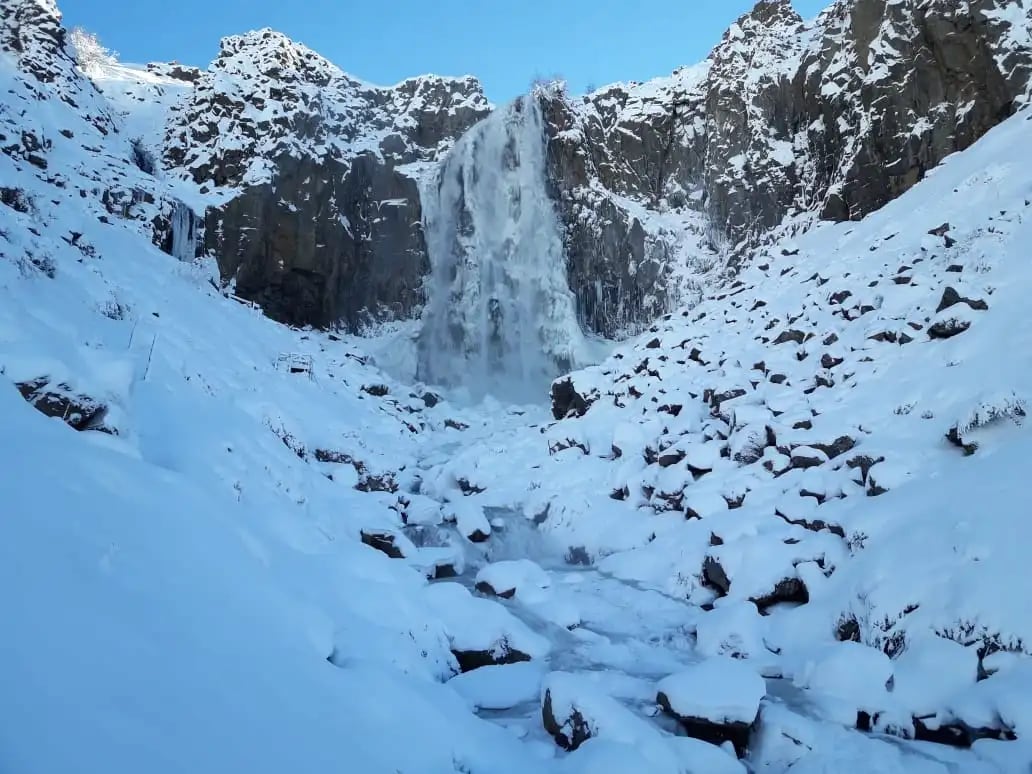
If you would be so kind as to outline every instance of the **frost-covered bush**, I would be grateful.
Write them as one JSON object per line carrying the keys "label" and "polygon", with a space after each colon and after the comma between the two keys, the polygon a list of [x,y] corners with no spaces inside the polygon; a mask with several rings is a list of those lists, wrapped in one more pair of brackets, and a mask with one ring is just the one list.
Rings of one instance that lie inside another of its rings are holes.
{"label": "frost-covered bush", "polygon": [[1013,391],[1003,391],[980,399],[947,433],[947,439],[953,444],[962,448],[966,454],[973,454],[978,448],[978,440],[974,436],[978,430],[997,424],[1004,420],[1010,420],[1020,425],[1027,415],[1027,401]]}
{"label": "frost-covered bush", "polygon": [[104,316],[112,320],[120,321],[129,318],[132,313],[132,308],[121,300],[113,293],[110,297],[98,305],[98,311]]}
{"label": "frost-covered bush", "polygon": [[81,70],[88,75],[94,74],[103,66],[117,63],[118,54],[103,45],[96,34],[78,26],[69,31],[69,40],[75,56],[76,61]]}
{"label": "frost-covered bush", "polygon": [[308,451],[306,445],[286,428],[281,419],[274,420],[266,416],[264,422],[265,426],[275,434],[282,441],[284,445],[294,453],[299,459],[306,460],[308,455]]}

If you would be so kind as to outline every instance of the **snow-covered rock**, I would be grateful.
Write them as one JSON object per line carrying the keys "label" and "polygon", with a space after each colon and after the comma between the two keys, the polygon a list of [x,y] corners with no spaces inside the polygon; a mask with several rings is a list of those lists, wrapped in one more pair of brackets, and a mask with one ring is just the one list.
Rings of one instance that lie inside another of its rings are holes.
{"label": "snow-covered rock", "polygon": [[543,725],[559,746],[566,750],[574,751],[593,740],[632,747],[650,766],[650,770],[667,771],[678,771],[677,758],[660,731],[646,719],[636,714],[583,675],[553,671],[544,679],[541,696]]}
{"label": "snow-covered rock", "polygon": [[705,660],[681,672],[663,679],[658,685],[657,702],[664,710],[678,720],[688,735],[716,744],[731,742],[741,758],[748,747],[751,730],[758,717],[760,704],[766,693],[765,682],[747,662],[725,657],[713,657]]}
{"label": "snow-covered rock", "polygon": [[533,601],[541,598],[543,590],[547,589],[551,584],[550,576],[531,560],[523,559],[496,562],[488,565],[480,570],[476,576],[476,588],[483,593],[504,598],[519,597],[521,601]]}
{"label": "snow-covered rock", "polygon": [[537,700],[540,693],[540,686],[545,674],[545,667],[538,663],[531,661],[487,666],[457,675],[448,681],[448,685],[479,709],[490,710],[503,710],[513,708],[521,704]]}
{"label": "snow-covered rock", "polygon": [[489,665],[517,663],[545,657],[551,648],[548,640],[533,631],[498,603],[471,595],[469,591],[457,583],[438,583],[427,588],[424,597],[426,603],[443,626],[461,671],[466,672]]}

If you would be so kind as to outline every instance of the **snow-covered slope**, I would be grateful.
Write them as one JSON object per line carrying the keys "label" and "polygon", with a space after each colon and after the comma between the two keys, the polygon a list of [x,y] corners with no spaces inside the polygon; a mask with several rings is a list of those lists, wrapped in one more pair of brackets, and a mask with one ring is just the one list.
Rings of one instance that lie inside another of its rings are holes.
{"label": "snow-covered slope", "polygon": [[[499,729],[473,716],[466,702],[439,681],[459,671],[454,649],[509,645],[538,654],[542,645],[500,606],[426,585],[442,559],[461,566],[459,558],[413,551],[406,562],[394,562],[359,539],[401,526],[401,509],[418,507],[417,497],[396,494],[415,488],[415,439],[432,423],[442,430],[447,414],[383,378],[353,348],[333,336],[288,330],[215,290],[213,267],[178,261],[151,244],[150,224],[162,183],[134,166],[130,139],[111,106],[72,65],[50,3],[31,0],[3,19],[0,67],[5,143],[0,159],[0,410],[7,433],[1,452],[0,616],[5,621],[0,656],[5,710],[0,729],[0,769],[6,772],[244,770],[527,771],[536,757]],[[115,185],[140,193],[125,210],[107,206]],[[462,622],[485,620],[482,607],[494,608],[495,638]],[[46,58],[24,36],[43,32]],[[430,500],[421,509],[431,520],[441,507]],[[26,19],[31,12],[56,22],[48,27]],[[442,605],[456,621],[445,626]]]}
{"label": "snow-covered slope", "polygon": [[[521,510],[566,549],[569,560],[593,560],[602,572],[691,601],[696,607],[684,620],[699,655],[739,657],[801,691],[817,717],[907,738],[934,738],[932,729],[953,724],[957,739],[1018,735],[1019,742],[975,742],[975,758],[1010,760],[1016,772],[1031,759],[1027,685],[1032,624],[1025,597],[1024,549],[1032,539],[1021,503],[1032,448],[1024,425],[1032,383],[1025,318],[1030,280],[1025,254],[1032,231],[1032,177],[1022,159],[1032,150],[1032,119],[1024,110],[968,151],[950,158],[914,189],[860,223],[825,225],[759,254],[734,282],[696,306],[665,318],[598,366],[557,381],[552,393],[557,423],[498,436],[447,461],[441,481],[460,478],[485,491],[475,497],[487,505]],[[773,770],[801,758],[815,761],[830,753],[819,737],[800,741],[773,698],[759,719],[762,752],[755,758]]]}

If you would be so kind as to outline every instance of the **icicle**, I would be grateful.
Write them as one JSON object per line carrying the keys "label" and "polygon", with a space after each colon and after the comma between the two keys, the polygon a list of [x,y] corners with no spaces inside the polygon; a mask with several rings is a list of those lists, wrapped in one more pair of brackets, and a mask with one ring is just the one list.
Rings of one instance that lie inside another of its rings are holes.
{"label": "icicle", "polygon": [[434,190],[425,199],[425,225],[432,270],[419,345],[418,377],[429,382],[465,387],[474,395],[492,394],[511,399],[541,399],[555,375],[584,361],[585,340],[577,321],[574,298],[569,289],[559,224],[553,205],[546,192],[545,141],[539,101],[529,95],[484,120],[461,138],[445,163]]}
{"label": "icicle", "polygon": [[198,219],[194,212],[180,200],[175,201],[171,218],[172,242],[171,255],[181,261],[191,261],[196,257],[198,236]]}

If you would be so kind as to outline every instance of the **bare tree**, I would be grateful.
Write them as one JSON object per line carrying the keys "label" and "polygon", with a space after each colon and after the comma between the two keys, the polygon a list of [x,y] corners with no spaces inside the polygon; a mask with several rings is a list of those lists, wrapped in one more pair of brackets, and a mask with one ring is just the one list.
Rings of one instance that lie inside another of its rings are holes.
{"label": "bare tree", "polygon": [[69,40],[73,49],[76,61],[81,70],[88,75],[96,74],[99,69],[105,65],[111,65],[117,62],[118,54],[103,45],[96,34],[78,26],[71,29],[69,33]]}

